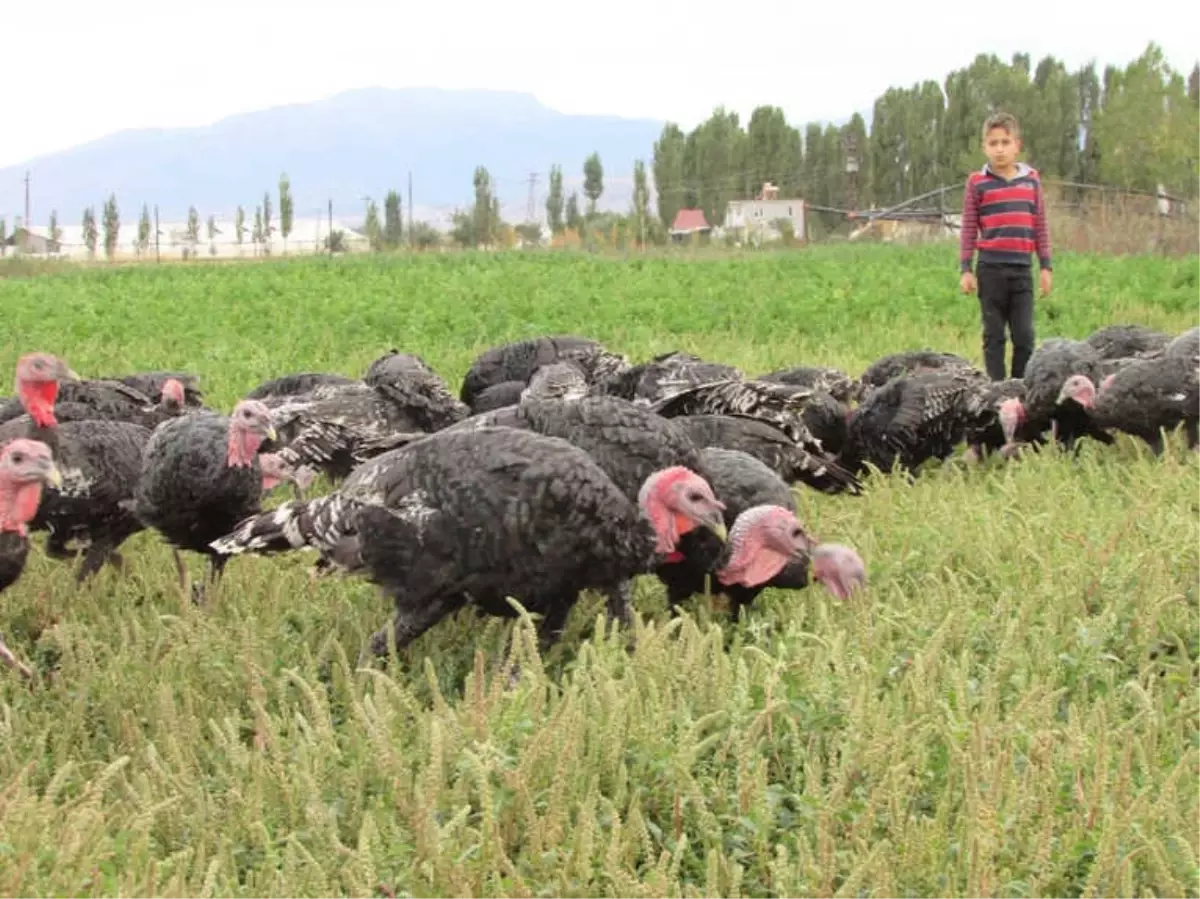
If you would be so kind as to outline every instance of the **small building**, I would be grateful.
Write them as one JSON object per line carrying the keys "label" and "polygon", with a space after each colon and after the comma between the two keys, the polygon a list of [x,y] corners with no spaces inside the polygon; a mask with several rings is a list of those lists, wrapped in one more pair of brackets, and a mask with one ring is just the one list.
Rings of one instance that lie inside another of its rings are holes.
{"label": "small building", "polygon": [[724,227],[726,231],[739,231],[744,241],[757,243],[766,240],[776,240],[782,237],[778,222],[785,220],[790,221],[794,239],[804,240],[806,236],[805,201],[801,198],[779,198],[777,186],[767,182],[757,198],[744,200],[730,200],[727,205]]}
{"label": "small building", "polygon": [[697,208],[693,209],[679,209],[669,232],[672,239],[680,241],[694,234],[707,234],[713,229],[706,219],[703,210]]}
{"label": "small building", "polygon": [[52,253],[52,244],[47,235],[43,233],[38,233],[23,227],[19,227],[3,241],[3,246],[7,248],[12,247],[16,252],[44,255]]}

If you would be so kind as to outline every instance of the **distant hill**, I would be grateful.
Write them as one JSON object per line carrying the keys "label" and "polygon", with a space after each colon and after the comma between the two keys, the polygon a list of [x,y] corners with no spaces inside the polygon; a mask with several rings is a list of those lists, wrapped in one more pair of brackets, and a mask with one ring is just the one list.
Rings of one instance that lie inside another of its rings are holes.
{"label": "distant hill", "polygon": [[78,223],[85,205],[94,204],[98,217],[109,192],[115,192],[123,220],[138,216],[142,203],[157,204],[162,219],[181,220],[193,203],[204,220],[210,213],[229,219],[240,202],[251,217],[264,192],[270,190],[277,218],[277,180],[283,170],[290,176],[297,217],[323,213],[330,198],[338,218],[360,219],[366,195],[381,203],[388,188],[398,189],[407,208],[407,176],[412,170],[415,216],[443,226],[453,208],[473,201],[472,175],[477,164],[489,167],[506,220],[521,221],[526,215],[529,172],[538,172],[537,211],[543,217],[550,165],[562,164],[568,196],[572,187],[581,188],[583,160],[595,150],[605,166],[605,189],[599,208],[627,208],[632,194],[631,174],[634,158],[645,158],[648,168],[663,122],[606,116],[567,115],[547,108],[529,94],[488,90],[398,89],[368,88],[345,92],[321,101],[273,108],[230,117],[205,127],[123,131],[80,146],[0,170],[0,212],[11,220],[24,209],[24,171],[32,172],[31,207],[34,224],[44,224],[53,208],[62,223]]}

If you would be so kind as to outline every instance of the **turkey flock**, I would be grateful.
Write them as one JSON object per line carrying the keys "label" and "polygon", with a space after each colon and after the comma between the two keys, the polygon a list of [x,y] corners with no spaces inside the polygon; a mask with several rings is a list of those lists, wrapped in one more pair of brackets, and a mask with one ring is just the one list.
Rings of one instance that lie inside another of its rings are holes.
{"label": "turkey flock", "polygon": [[[592,339],[564,334],[491,347],[474,360],[457,395],[420,356],[392,349],[371,364],[360,379],[320,371],[285,375],[252,389],[227,415],[205,407],[196,374],[164,371],[82,379],[60,356],[34,351],[19,358],[13,399],[0,398],[0,592],[19,580],[28,555],[30,531],[45,531],[48,557],[79,562],[75,579],[82,583],[108,563],[122,570],[121,544],[144,528],[156,531],[174,550],[182,591],[202,603],[233,555],[316,551],[312,576],[360,576],[378,585],[394,604],[394,619],[371,637],[369,654],[387,657],[465,605],[493,616],[515,617],[511,596],[536,616],[543,650],[557,638],[581,590],[603,594],[609,620],[632,623],[632,581],[641,574],[661,579],[673,610],[694,594],[724,593],[734,617],[765,588],[802,589],[815,580],[841,600],[867,584],[865,563],[851,546],[819,540],[798,518],[793,486],[854,497],[871,471],[916,473],[923,463],[948,459],[964,444],[967,459],[1008,458],[1051,441],[1069,450],[1087,438],[1111,445],[1114,431],[1133,435],[1161,454],[1164,435],[1183,424],[1188,447],[1196,448],[1200,387],[1200,327],[1173,336],[1136,325],[1113,325],[1080,340],[1049,338],[1035,350],[1023,378],[992,381],[969,360],[951,353],[917,349],[880,358],[856,378],[835,368],[807,365],[750,377],[734,366],[675,351],[636,364]],[[207,577],[190,588],[182,550],[207,557]],[[28,678],[34,674],[0,639],[0,658]],[[266,510],[263,497],[278,486],[294,497]],[[318,473],[335,485],[326,495],[306,495]]]}

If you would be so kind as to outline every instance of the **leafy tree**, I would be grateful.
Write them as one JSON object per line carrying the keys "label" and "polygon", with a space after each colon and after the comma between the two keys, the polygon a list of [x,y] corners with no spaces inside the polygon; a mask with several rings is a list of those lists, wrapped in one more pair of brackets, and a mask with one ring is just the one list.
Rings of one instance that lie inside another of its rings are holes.
{"label": "leafy tree", "polygon": [[484,166],[476,167],[473,180],[475,191],[475,202],[473,216],[474,221],[473,241],[474,245],[490,245],[498,234],[499,218],[498,199],[494,198],[490,174]]}
{"label": "leafy tree", "polygon": [[385,198],[383,240],[384,245],[393,249],[401,246],[403,235],[401,199],[399,193],[393,189],[388,192]]}
{"label": "leafy tree", "polygon": [[286,254],[287,240],[292,230],[294,205],[290,187],[290,181],[286,173],[282,173],[280,178],[279,185],[279,198],[280,232],[284,241],[284,251]]}
{"label": "leafy tree", "polygon": [[686,205],[684,159],[686,147],[686,138],[679,126],[668,122],[654,147],[653,156],[653,169],[659,217],[663,225],[669,229],[673,224],[679,209]]}
{"label": "leafy tree", "polygon": [[377,252],[383,248],[384,242],[384,235],[380,225],[377,206],[372,199],[368,204],[364,224],[364,230],[371,250]]}
{"label": "leafy tree", "polygon": [[649,194],[645,164],[642,159],[636,159],[634,165],[633,213],[637,223],[639,239],[639,243],[644,245],[644,236],[648,219]]}
{"label": "leafy tree", "polygon": [[236,208],[235,221],[235,239],[239,247],[243,245],[244,241],[244,237],[247,229],[245,224],[246,218],[244,208],[240,205]]}
{"label": "leafy tree", "polygon": [[151,231],[151,222],[149,209],[147,204],[143,204],[139,220],[137,235],[135,243],[139,257],[147,252]]}
{"label": "leafy tree", "polygon": [[88,259],[94,259],[99,235],[98,232],[96,219],[93,207],[90,206],[85,209],[82,222],[83,238],[88,254]]}
{"label": "leafy tree", "polygon": [[104,248],[106,257],[111,261],[115,254],[119,237],[120,219],[115,194],[111,194],[104,205],[103,212]]}
{"label": "leafy tree", "polygon": [[210,244],[210,255],[217,256],[216,236],[223,232],[218,228],[214,215],[210,215],[207,220],[206,229],[207,236]]}
{"label": "leafy tree", "polygon": [[412,224],[410,235],[410,241],[414,247],[424,250],[439,246],[442,241],[441,233],[429,223],[422,221],[417,221]]}
{"label": "leafy tree", "polygon": [[567,228],[578,231],[582,228],[583,220],[579,207],[579,201],[577,192],[573,191],[566,202],[565,216]]}
{"label": "leafy tree", "polygon": [[264,242],[264,220],[262,206],[256,206],[252,232],[252,241],[255,246],[257,252],[258,247]]}
{"label": "leafy tree", "polygon": [[561,166],[557,165],[552,165],[550,170],[548,195],[546,201],[547,221],[552,234],[557,235],[563,232],[564,226],[563,211],[564,207],[563,182]]}
{"label": "leafy tree", "polygon": [[[55,253],[60,252],[61,248],[62,229],[58,226],[57,214],[56,210],[52,210],[49,217],[48,235],[49,251]],[[0,233],[0,243],[4,239],[2,233]]]}
{"label": "leafy tree", "polygon": [[603,180],[603,168],[598,153],[593,152],[584,162],[584,174],[585,178],[583,190],[589,201],[589,214],[594,215],[596,211],[596,204],[604,189]]}
{"label": "leafy tree", "polygon": [[2,217],[0,217],[0,257],[6,255],[7,225],[6,220]]}
{"label": "leafy tree", "polygon": [[200,225],[198,213],[194,206],[189,206],[186,231],[186,236],[189,246],[189,253],[194,255],[200,239]]}
{"label": "leafy tree", "polygon": [[265,255],[270,254],[270,246],[272,234],[277,230],[272,224],[272,204],[269,191],[264,193],[262,208],[262,250]]}

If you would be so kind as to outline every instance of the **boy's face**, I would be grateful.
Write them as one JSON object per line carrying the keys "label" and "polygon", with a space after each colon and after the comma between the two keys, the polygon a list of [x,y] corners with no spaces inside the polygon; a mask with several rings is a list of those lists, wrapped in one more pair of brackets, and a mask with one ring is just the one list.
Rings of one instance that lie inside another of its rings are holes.
{"label": "boy's face", "polygon": [[1005,172],[1016,162],[1016,158],[1021,148],[1020,138],[1012,136],[1005,128],[997,127],[989,130],[984,141],[984,151],[991,167]]}

